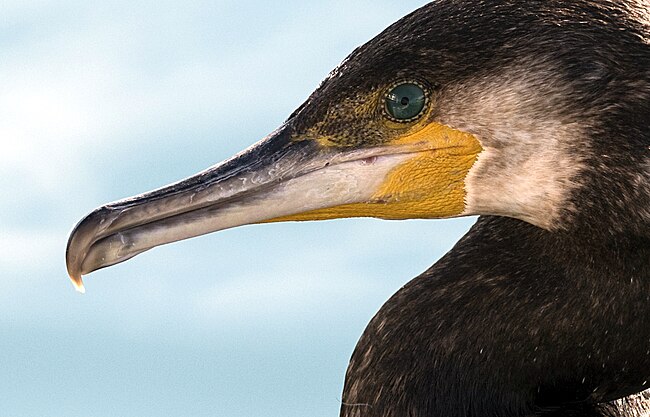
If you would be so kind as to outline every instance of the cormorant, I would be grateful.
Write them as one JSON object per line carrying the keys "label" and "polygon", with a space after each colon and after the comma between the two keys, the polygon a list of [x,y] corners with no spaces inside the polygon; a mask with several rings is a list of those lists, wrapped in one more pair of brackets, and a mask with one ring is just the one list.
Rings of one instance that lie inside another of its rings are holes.
{"label": "cormorant", "polygon": [[341,416],[371,417],[648,416],[649,394],[637,394],[650,387],[650,58],[650,8],[647,0],[437,0],[402,18],[366,44],[356,49],[274,133],[235,157],[176,184],[96,209],[76,226],[67,244],[67,269],[78,290],[83,289],[81,275],[121,262],[161,244],[244,224],[364,216],[395,219],[481,215],[476,223],[448,254],[390,298],[367,326],[352,356],[345,380]]}

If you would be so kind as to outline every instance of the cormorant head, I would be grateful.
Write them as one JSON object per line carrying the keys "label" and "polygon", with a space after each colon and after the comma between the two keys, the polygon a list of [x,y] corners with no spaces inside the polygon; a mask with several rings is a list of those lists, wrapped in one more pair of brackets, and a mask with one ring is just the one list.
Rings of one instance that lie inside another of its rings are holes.
{"label": "cormorant head", "polygon": [[244,224],[292,220],[311,220],[366,216],[390,219],[435,218],[482,214],[509,216],[557,233],[586,228],[614,233],[647,233],[650,220],[650,137],[647,131],[650,111],[650,61],[647,6],[612,1],[506,0],[498,2],[438,0],[399,20],[371,41],[355,50],[275,132],[244,152],[193,177],[152,192],[103,206],[79,222],[68,241],[67,266],[74,283],[81,289],[81,275],[120,262],[162,244]]}

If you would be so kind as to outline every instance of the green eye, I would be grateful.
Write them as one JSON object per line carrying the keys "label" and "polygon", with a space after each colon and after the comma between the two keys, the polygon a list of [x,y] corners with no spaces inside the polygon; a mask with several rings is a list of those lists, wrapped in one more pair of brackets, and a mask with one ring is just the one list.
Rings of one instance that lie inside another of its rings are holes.
{"label": "green eye", "polygon": [[404,122],[411,121],[419,116],[424,110],[426,103],[426,93],[422,87],[414,83],[404,83],[396,86],[391,89],[386,96],[385,100],[386,110],[391,117],[397,121]]}

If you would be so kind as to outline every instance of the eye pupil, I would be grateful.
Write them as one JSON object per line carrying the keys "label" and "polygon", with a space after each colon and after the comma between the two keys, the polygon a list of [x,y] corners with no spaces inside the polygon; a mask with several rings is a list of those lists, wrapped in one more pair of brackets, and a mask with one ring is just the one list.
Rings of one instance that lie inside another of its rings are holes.
{"label": "eye pupil", "polygon": [[414,83],[404,83],[395,86],[387,93],[385,101],[385,109],[391,117],[397,121],[406,122],[414,119],[422,114],[426,104],[426,93],[422,87]]}

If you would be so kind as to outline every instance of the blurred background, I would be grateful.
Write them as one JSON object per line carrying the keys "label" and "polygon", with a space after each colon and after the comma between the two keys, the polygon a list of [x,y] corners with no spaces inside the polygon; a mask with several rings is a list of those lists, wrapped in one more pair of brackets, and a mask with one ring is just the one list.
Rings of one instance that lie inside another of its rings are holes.
{"label": "blurred background", "polygon": [[347,54],[402,16],[427,2],[422,0],[297,1],[272,2],[247,0],[161,1],[2,0],[0,12],[0,414],[8,416],[337,416],[346,366],[356,342],[371,317],[391,294],[438,259],[469,227],[474,219],[390,222],[368,219],[247,226],[157,248],[126,263],[86,276],[87,295],[76,294],[67,277],[63,260],[67,236],[77,220],[99,205],[165,185],[213,165],[262,138],[280,124]]}

